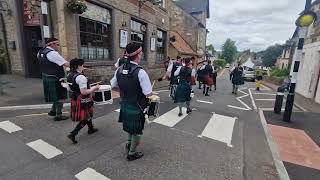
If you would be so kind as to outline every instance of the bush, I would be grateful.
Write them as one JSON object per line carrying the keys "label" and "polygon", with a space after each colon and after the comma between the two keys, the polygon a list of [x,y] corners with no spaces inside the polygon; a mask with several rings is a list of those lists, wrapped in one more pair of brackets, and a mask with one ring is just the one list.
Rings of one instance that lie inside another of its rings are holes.
{"label": "bush", "polygon": [[271,75],[271,76],[280,77],[285,77],[289,75],[289,70],[287,69],[279,70],[281,69],[275,68],[273,70],[272,68]]}
{"label": "bush", "polygon": [[227,63],[227,61],[223,59],[218,59],[214,61],[214,65],[219,69],[221,69],[225,67]]}

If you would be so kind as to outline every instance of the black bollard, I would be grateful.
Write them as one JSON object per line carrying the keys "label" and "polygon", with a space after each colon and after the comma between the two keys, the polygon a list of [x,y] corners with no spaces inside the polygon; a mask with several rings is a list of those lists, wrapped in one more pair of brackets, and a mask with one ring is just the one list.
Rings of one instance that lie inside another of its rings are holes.
{"label": "black bollard", "polygon": [[284,89],[283,87],[279,87],[277,91],[276,99],[274,107],[274,113],[279,114],[281,114],[282,105],[283,103],[284,93]]}

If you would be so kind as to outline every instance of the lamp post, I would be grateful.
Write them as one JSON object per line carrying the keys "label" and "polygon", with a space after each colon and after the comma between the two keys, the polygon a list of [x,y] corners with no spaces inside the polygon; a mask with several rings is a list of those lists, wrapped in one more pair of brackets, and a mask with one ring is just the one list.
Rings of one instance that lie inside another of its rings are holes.
{"label": "lamp post", "polygon": [[310,12],[311,4],[312,0],[306,0],[306,3],[304,11],[302,12],[296,22],[296,26],[300,27],[299,34],[299,39],[296,51],[295,52],[295,59],[293,64],[293,69],[291,83],[289,91],[287,98],[284,115],[283,117],[283,121],[288,122],[292,121],[291,120],[292,110],[294,102],[296,84],[297,82],[297,77],[299,69],[300,61],[302,58],[302,52],[304,44],[304,38],[306,35],[308,27],[309,26],[315,21],[317,17],[315,13],[311,11]]}

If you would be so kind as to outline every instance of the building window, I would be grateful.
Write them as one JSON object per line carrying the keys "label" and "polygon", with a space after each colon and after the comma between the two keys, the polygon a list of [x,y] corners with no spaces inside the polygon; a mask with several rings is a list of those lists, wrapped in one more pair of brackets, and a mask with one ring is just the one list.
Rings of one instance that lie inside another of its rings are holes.
{"label": "building window", "polygon": [[157,34],[156,49],[156,61],[159,62],[163,61],[165,59],[165,55],[166,41],[166,32],[159,30],[157,30]]}
{"label": "building window", "polygon": [[80,32],[81,49],[80,50],[80,57],[86,60],[99,60],[97,61],[106,60],[111,60],[111,37],[112,33],[111,28],[111,20],[110,11],[97,6],[92,6],[93,11],[97,11],[99,10],[104,12],[99,14],[102,16],[100,17],[97,16],[91,17],[90,13],[79,16]]}
{"label": "building window", "polygon": [[[137,43],[141,45],[143,49],[143,52],[145,52],[146,48],[145,49],[146,45],[145,41],[146,37],[146,25],[143,24],[137,21],[133,20],[131,20],[131,42],[133,42]],[[146,59],[143,55],[141,60],[146,60]]]}

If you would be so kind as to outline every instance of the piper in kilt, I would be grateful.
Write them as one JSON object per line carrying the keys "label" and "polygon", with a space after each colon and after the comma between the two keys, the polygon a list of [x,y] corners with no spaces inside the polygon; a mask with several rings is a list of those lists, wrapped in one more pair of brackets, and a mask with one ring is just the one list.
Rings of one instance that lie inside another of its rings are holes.
{"label": "piper in kilt", "polygon": [[211,65],[211,61],[206,61],[208,62],[205,62],[203,66],[199,69],[203,70],[204,79],[203,90],[203,94],[205,94],[205,96],[209,96],[209,94],[208,93],[210,88],[213,84],[212,74],[213,70]]}
{"label": "piper in kilt", "polygon": [[192,78],[194,78],[194,73],[192,73],[192,64],[190,60],[190,58],[185,58],[185,66],[180,67],[176,70],[174,74],[175,76],[179,76],[179,81],[176,92],[175,97],[175,103],[177,103],[179,107],[179,113],[178,115],[179,117],[183,115],[182,111],[182,107],[186,104],[187,109],[186,113],[188,114],[192,112],[191,108],[190,107],[191,96],[192,86]]}
{"label": "piper in kilt", "polygon": [[67,90],[62,87],[60,80],[65,77],[64,67],[67,68],[69,67],[69,63],[57,52],[59,47],[59,43],[58,39],[54,38],[49,38],[46,42],[46,47],[40,50],[37,55],[42,73],[43,85],[45,100],[47,102],[52,102],[53,104],[51,110],[48,114],[50,116],[55,116],[54,120],[59,121],[68,119],[68,117],[62,115],[63,100],[67,99]]}
{"label": "piper in kilt", "polygon": [[86,125],[88,126],[88,134],[92,134],[99,130],[94,128],[92,123],[93,113],[93,100],[91,96],[91,93],[99,89],[100,85],[95,86],[90,88],[87,79],[83,74],[84,66],[83,68],[84,60],[82,59],[73,59],[70,61],[71,73],[67,76],[67,80],[69,84],[71,93],[70,92],[71,110],[71,120],[79,122],[72,132],[67,136],[75,145],[77,142],[75,138],[81,129]]}
{"label": "piper in kilt", "polygon": [[141,137],[143,133],[144,126],[145,120],[145,116],[144,112],[148,105],[148,97],[152,95],[152,88],[150,80],[148,74],[142,68],[139,64],[141,59],[142,53],[142,48],[139,44],[135,43],[131,43],[127,45],[126,49],[128,60],[122,65],[117,69],[114,76],[110,82],[113,89],[117,90],[117,87],[120,91],[121,102],[120,105],[120,111],[119,122],[122,122],[123,130],[128,133],[128,143],[126,144],[127,156],[127,161],[132,161],[143,157],[143,153],[138,151],[136,147],[141,145]]}

